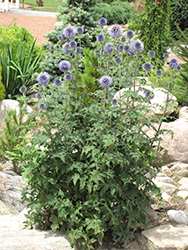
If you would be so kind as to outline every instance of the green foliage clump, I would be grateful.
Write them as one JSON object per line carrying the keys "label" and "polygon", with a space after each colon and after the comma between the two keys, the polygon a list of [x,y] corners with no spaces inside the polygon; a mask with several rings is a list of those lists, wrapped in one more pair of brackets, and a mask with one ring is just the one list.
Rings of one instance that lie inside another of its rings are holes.
{"label": "green foliage clump", "polygon": [[145,0],[144,9],[144,11],[133,20],[133,26],[135,30],[139,31],[139,38],[144,44],[146,53],[151,49],[155,51],[156,53],[155,60],[155,64],[157,64],[159,60],[163,60],[164,61],[163,55],[166,51],[171,42],[170,37],[170,18],[169,18],[171,14],[170,4],[170,0],[162,0],[160,1],[161,5],[159,4],[155,1]]}
{"label": "green foliage clump", "polygon": [[128,20],[132,18],[133,14],[131,13],[132,9],[132,5],[129,3],[128,2],[112,1],[109,5],[104,3],[97,4],[94,9],[94,15],[96,15],[100,18],[101,17],[105,17],[108,21],[108,25],[117,24],[125,24],[129,21]]}
{"label": "green foliage clump", "polygon": [[43,54],[35,54],[35,40],[28,44],[22,42],[23,39],[21,35],[19,42],[13,45],[12,41],[9,43],[5,43],[2,51],[0,55],[0,64],[2,67],[2,81],[5,87],[6,91],[6,98],[15,98],[16,95],[20,95],[19,88],[23,85],[29,88],[34,84],[32,80],[32,74],[39,70],[39,65],[43,57]]}
{"label": "green foliage clump", "polygon": [[178,39],[178,34],[177,27],[176,25],[180,26],[179,27],[186,36],[188,36],[188,21],[187,23],[188,17],[188,1],[182,0],[172,0],[170,1],[170,5],[172,12],[172,13],[170,17],[170,27],[172,34],[175,39]]}
{"label": "green foliage clump", "polygon": [[26,136],[29,131],[31,130],[33,122],[31,121],[33,120],[32,116],[28,116],[26,119],[27,110],[23,100],[21,97],[19,105],[19,116],[16,111],[17,110],[11,110],[7,111],[7,115],[5,119],[5,122],[6,126],[5,126],[3,131],[3,135],[0,139],[0,160],[3,161],[10,161],[11,159],[14,169],[14,171],[19,174],[21,173],[22,169],[18,166],[20,162],[21,152],[21,148],[25,147],[29,140]]}
{"label": "green foliage clump", "polygon": [[2,72],[2,68],[0,65],[0,101],[2,101],[5,97],[5,88],[2,82],[1,83],[2,75],[1,77]]}
{"label": "green foliage clump", "polygon": [[95,6],[96,3],[100,1],[101,0],[75,0],[77,1],[73,0],[67,0],[67,4],[70,5],[77,7],[80,6],[83,8],[81,9],[88,10],[92,7]]}
{"label": "green foliage clump", "polygon": [[[27,45],[31,44],[34,40],[34,38],[32,34],[25,28],[19,27],[19,26],[14,24],[14,25],[8,27],[1,25],[0,26],[0,51],[4,46],[4,44],[8,44],[12,43],[13,46],[17,46],[18,45],[20,41],[20,36],[22,39],[22,44],[27,44]],[[36,55],[42,53],[42,47],[37,45],[35,45],[34,52],[35,50],[34,56],[38,56]]]}

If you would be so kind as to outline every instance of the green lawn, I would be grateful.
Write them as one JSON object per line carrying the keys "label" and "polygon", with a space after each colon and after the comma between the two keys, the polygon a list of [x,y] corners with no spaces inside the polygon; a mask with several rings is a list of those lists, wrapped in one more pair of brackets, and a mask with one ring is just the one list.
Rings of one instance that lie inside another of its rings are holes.
{"label": "green lawn", "polygon": [[[40,9],[37,5],[36,0],[24,0],[24,4],[31,5],[33,6],[32,10],[38,10],[43,11],[56,12],[58,11],[58,7],[61,5],[62,5],[63,0],[43,0],[43,4],[44,2],[42,9],[40,6]],[[22,2],[21,0],[20,2]]]}

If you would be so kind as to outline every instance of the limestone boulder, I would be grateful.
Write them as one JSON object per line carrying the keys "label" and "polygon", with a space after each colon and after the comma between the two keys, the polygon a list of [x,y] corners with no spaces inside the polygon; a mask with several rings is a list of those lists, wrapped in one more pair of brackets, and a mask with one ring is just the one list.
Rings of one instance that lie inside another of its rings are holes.
{"label": "limestone boulder", "polygon": [[0,200],[9,208],[12,213],[17,214],[21,212],[26,206],[26,203],[22,204],[21,198],[21,194],[24,186],[24,182],[22,181],[22,177],[17,175],[18,176],[14,176],[3,172],[0,172]]}
{"label": "limestone boulder", "polygon": [[[5,125],[5,120],[7,113],[8,110],[16,110],[17,115],[19,116],[19,102],[15,100],[7,99],[6,99],[0,102],[0,136],[2,136],[3,129]],[[34,111],[33,110],[30,106],[27,106],[27,113],[30,114]],[[26,121],[28,117],[26,114],[23,119],[23,121]]]}
{"label": "limestone boulder", "polygon": [[140,249],[145,250],[153,250],[157,249],[166,250],[183,250],[188,249],[188,242],[187,238],[188,234],[188,226],[182,225],[177,226],[179,227],[175,227],[171,225],[162,225],[148,230],[142,231],[141,236],[138,238]]}
{"label": "limestone boulder", "polygon": [[[146,86],[136,86],[135,90],[138,91],[138,98],[140,95],[144,97],[144,91],[151,91],[154,93],[154,97],[150,100],[149,108],[149,112],[147,112],[146,116],[149,118],[154,118],[163,115],[166,104],[167,99],[168,91],[162,88],[156,88],[154,89],[150,86],[146,85]],[[173,113],[177,111],[178,105],[177,98],[170,93],[169,94],[169,104],[165,113],[165,116],[168,116]],[[123,88],[114,95],[114,99],[116,99],[118,100],[122,98],[122,100],[126,101],[128,99],[124,97],[123,97],[128,89],[129,88]],[[139,90],[140,87],[144,90]],[[133,92],[133,87],[131,89]]]}
{"label": "limestone boulder", "polygon": [[188,119],[188,106],[184,106],[179,110],[178,117],[179,115],[179,119],[185,118],[183,119]]}

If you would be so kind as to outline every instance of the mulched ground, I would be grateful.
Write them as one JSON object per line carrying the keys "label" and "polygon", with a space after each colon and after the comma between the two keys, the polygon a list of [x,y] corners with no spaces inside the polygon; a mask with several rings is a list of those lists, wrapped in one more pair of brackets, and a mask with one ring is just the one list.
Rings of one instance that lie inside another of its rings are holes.
{"label": "mulched ground", "polygon": [[45,43],[48,41],[47,38],[44,38],[43,35],[46,34],[54,29],[55,23],[57,22],[56,18],[50,17],[45,17],[29,16],[17,15],[4,13],[0,13],[0,25],[10,26],[14,24],[16,24],[21,27],[25,27],[31,34],[33,34],[36,39],[36,43],[37,45],[41,45],[41,42]]}

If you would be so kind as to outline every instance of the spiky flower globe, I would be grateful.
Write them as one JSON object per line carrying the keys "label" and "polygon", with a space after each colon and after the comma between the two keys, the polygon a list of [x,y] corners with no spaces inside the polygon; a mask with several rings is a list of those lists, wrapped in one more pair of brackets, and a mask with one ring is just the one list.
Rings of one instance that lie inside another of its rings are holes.
{"label": "spiky flower globe", "polygon": [[122,41],[120,42],[125,42],[126,41],[126,37],[124,36],[122,36],[120,40]]}
{"label": "spiky flower globe", "polygon": [[81,49],[79,48],[81,47],[77,47],[76,46],[75,51],[77,54],[82,54],[83,50]]}
{"label": "spiky flower globe", "polygon": [[46,104],[44,103],[40,103],[39,106],[40,111],[41,110],[45,110],[46,108]]}
{"label": "spiky flower globe", "polygon": [[42,72],[38,74],[37,79],[37,80],[42,86],[46,86],[50,79],[50,78],[49,74],[45,72]]}
{"label": "spiky flower globe", "polygon": [[121,64],[122,63],[122,59],[120,57],[116,57],[114,60],[115,63],[117,64]]}
{"label": "spiky flower globe", "polygon": [[115,98],[114,97],[111,101],[111,104],[115,106],[118,104],[118,100]]}
{"label": "spiky flower globe", "polygon": [[98,49],[94,51],[95,56],[99,57],[101,54],[101,50],[98,50]]}
{"label": "spiky flower globe", "polygon": [[105,40],[105,36],[103,34],[99,34],[99,36],[98,34],[96,40],[99,42],[103,42]]}
{"label": "spiky flower globe", "polygon": [[160,69],[158,69],[155,71],[155,75],[158,77],[162,75],[163,73],[164,72]]}
{"label": "spiky flower globe", "polygon": [[27,87],[23,86],[22,85],[19,89],[20,93],[25,94],[27,91]]}
{"label": "spiky flower globe", "polygon": [[114,43],[106,43],[104,46],[104,50],[109,53],[110,53],[114,50],[112,48],[113,44]]}
{"label": "spiky flower globe", "polygon": [[114,25],[110,27],[109,31],[109,35],[114,38],[118,38],[122,36],[123,32],[123,30],[121,26],[118,25]]}
{"label": "spiky flower globe", "polygon": [[42,94],[43,93],[39,92],[34,96],[38,99],[42,99]]}
{"label": "spiky flower globe", "polygon": [[76,30],[71,26],[67,26],[69,27],[65,27],[63,30],[63,36],[67,39],[73,39],[74,38],[76,34]]}
{"label": "spiky flower globe", "polygon": [[134,32],[132,30],[128,30],[126,33],[126,37],[129,39],[132,39],[134,36]]}
{"label": "spiky flower globe", "polygon": [[80,35],[84,33],[84,29],[80,26],[79,27],[78,26],[76,30],[77,34],[79,34]]}
{"label": "spiky flower globe", "polygon": [[138,58],[141,60],[143,60],[143,55],[141,54],[139,54]]}
{"label": "spiky flower globe", "polygon": [[106,25],[107,25],[107,21],[106,18],[102,17],[101,17],[98,22],[100,24],[98,25],[102,27]]}
{"label": "spiky flower globe", "polygon": [[66,39],[63,34],[64,33],[62,33],[58,35],[58,39],[59,41],[63,41],[66,40]]}
{"label": "spiky flower globe", "polygon": [[70,62],[66,60],[62,60],[59,64],[59,69],[63,72],[67,72],[71,67],[71,63]]}
{"label": "spiky flower globe", "polygon": [[163,53],[163,58],[167,59],[169,56],[169,54],[167,53]]}
{"label": "spiky flower globe", "polygon": [[116,50],[121,52],[122,50],[123,52],[123,45],[121,44],[117,44],[116,46]]}
{"label": "spiky flower globe", "polygon": [[70,52],[69,48],[70,49],[69,43],[67,42],[62,45],[62,50],[63,50],[65,54],[69,54]]}
{"label": "spiky flower globe", "polygon": [[181,71],[181,66],[179,64],[176,68],[177,71]]}
{"label": "spiky flower globe", "polygon": [[69,43],[69,47],[74,48],[74,50],[77,46],[77,42],[73,40],[72,39]]}
{"label": "spiky flower globe", "polygon": [[146,91],[145,89],[144,94],[144,96],[149,100],[153,99],[154,97],[154,92],[152,91]]}
{"label": "spiky flower globe", "polygon": [[174,67],[176,69],[179,64],[177,59],[176,58],[172,58],[169,63],[169,67],[173,69]]}
{"label": "spiky flower globe", "polygon": [[127,53],[129,50],[129,45],[128,44],[124,45],[123,50],[123,51]]}
{"label": "spiky flower globe", "polygon": [[129,52],[130,52],[135,55],[137,53],[141,53],[143,51],[144,47],[143,43],[138,39],[136,40],[134,40],[130,43],[129,48]]}
{"label": "spiky flower globe", "polygon": [[72,79],[72,75],[70,73],[66,73],[68,74],[65,74],[64,79],[66,81],[71,81]]}
{"label": "spiky flower globe", "polygon": [[105,87],[109,87],[112,83],[112,78],[108,76],[102,76],[99,81],[100,84],[105,88]]}
{"label": "spiky flower globe", "polygon": [[145,62],[142,66],[143,69],[147,72],[151,71],[153,69],[153,65],[151,63]]}
{"label": "spiky flower globe", "polygon": [[156,54],[157,53],[153,50],[149,50],[147,54],[149,58],[154,58]]}
{"label": "spiky flower globe", "polygon": [[62,85],[62,81],[58,78],[57,77],[54,81],[54,83],[57,87],[58,86]]}

